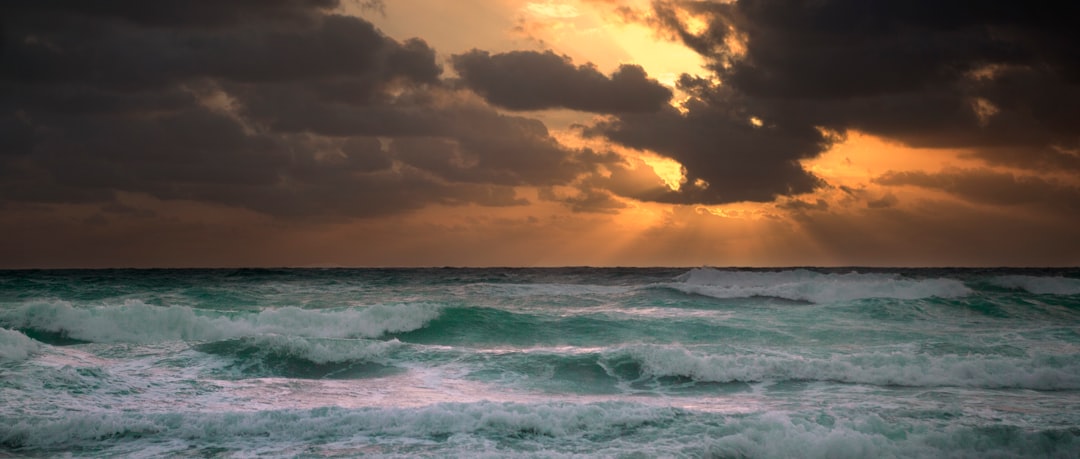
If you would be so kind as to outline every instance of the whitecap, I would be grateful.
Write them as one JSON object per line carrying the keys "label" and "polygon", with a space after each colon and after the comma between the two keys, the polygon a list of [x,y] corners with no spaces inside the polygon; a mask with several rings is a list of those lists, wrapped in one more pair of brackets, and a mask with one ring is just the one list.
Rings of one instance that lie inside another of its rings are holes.
{"label": "whitecap", "polygon": [[1042,390],[1080,390],[1080,357],[1047,355],[1022,358],[998,356],[912,354],[908,352],[866,352],[819,357],[777,353],[712,353],[689,349],[680,345],[634,345],[607,352],[603,358],[609,366],[620,359],[628,357],[641,365],[641,375],[648,377],[681,376],[704,382],[750,382],[796,380],[827,381],[888,386],[934,387],[945,386],[988,388],[1016,388]]}
{"label": "whitecap", "polygon": [[17,361],[26,359],[41,349],[41,344],[20,332],[3,328],[0,328],[0,361]]}
{"label": "whitecap", "polygon": [[375,338],[388,333],[405,332],[421,328],[440,314],[440,307],[428,304],[405,304],[317,310],[288,307],[262,310],[258,312],[226,312],[195,309],[184,306],[157,306],[130,299],[123,304],[91,307],[75,307],[68,301],[32,302],[0,312],[0,325],[60,333],[70,338],[95,342],[120,342],[147,343],[179,340],[212,341],[268,334],[291,335],[324,338]]}

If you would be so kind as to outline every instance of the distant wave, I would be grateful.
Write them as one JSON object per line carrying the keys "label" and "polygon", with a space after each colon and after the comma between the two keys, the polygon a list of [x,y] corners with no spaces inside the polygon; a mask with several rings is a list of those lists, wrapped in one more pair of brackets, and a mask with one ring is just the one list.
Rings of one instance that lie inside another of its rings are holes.
{"label": "distant wave", "polygon": [[39,343],[17,331],[0,328],[0,362],[5,361],[13,361],[24,360],[36,352],[40,350],[41,346]]}
{"label": "distant wave", "polygon": [[572,284],[560,283],[517,284],[507,283],[477,283],[470,286],[481,290],[486,294],[507,297],[552,296],[587,296],[592,295],[603,296],[623,294],[634,291],[635,287],[614,285]]}
{"label": "distant wave", "polygon": [[677,277],[676,282],[662,285],[684,292],[719,298],[744,298],[760,296],[818,303],[838,302],[872,298],[888,298],[909,300],[936,297],[950,298],[968,295],[972,291],[958,280],[942,278],[928,279],[912,279],[889,273],[861,273],[833,274],[819,273],[802,269],[772,272],[730,271],[707,268],[696,268]]}
{"label": "distant wave", "polygon": [[1008,276],[1002,276],[991,279],[991,283],[1001,287],[1016,289],[1021,289],[1034,294],[1065,295],[1080,295],[1080,279],[1057,276],[1052,277],[1042,276],[1012,275]]}
{"label": "distant wave", "polygon": [[27,303],[11,309],[0,310],[0,325],[10,328],[35,330],[62,334],[66,337],[93,342],[122,342],[145,343],[179,340],[212,341],[268,334],[329,338],[374,338],[389,333],[404,332],[421,328],[440,314],[440,307],[427,304],[401,304],[339,309],[308,310],[292,307],[262,310],[258,312],[225,312],[202,310],[181,306],[155,306],[136,301],[128,301],[121,305],[89,307],[75,307],[65,301]]}
{"label": "distant wave", "polygon": [[801,380],[921,387],[948,386],[988,388],[1016,388],[1044,390],[1080,389],[1080,356],[1044,356],[1025,358],[997,356],[947,355],[935,356],[901,353],[870,352],[826,357],[808,357],[797,355],[757,354],[710,354],[695,352],[679,345],[640,345],[607,352],[602,358],[603,364],[618,373],[616,366],[629,364],[639,366],[640,375],[646,377],[684,377],[703,382],[747,382]]}

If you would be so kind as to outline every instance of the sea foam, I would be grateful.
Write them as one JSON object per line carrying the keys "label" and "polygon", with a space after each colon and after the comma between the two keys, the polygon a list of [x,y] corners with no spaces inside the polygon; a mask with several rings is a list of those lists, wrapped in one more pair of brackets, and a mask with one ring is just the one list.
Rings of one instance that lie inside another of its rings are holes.
{"label": "sea foam", "polygon": [[802,269],[774,272],[727,271],[709,268],[696,268],[676,278],[677,282],[664,285],[688,293],[721,298],[771,297],[818,303],[840,302],[871,298],[886,298],[910,300],[934,297],[959,297],[972,293],[970,289],[958,280],[941,278],[929,279],[909,279],[896,274],[869,273],[825,274]]}
{"label": "sea foam", "polygon": [[387,333],[404,332],[421,328],[440,314],[440,307],[428,304],[377,305],[357,308],[312,310],[289,307],[262,310],[258,312],[226,312],[195,309],[184,306],[156,306],[129,300],[123,304],[89,307],[76,307],[66,301],[30,302],[14,308],[0,311],[0,324],[10,328],[31,329],[62,334],[69,338],[94,342],[122,342],[145,343],[179,340],[212,341],[267,334],[290,335],[324,338],[375,338]]}
{"label": "sea foam", "polygon": [[39,351],[41,346],[38,342],[17,331],[0,328],[0,361],[12,361],[25,360],[31,355]]}
{"label": "sea foam", "polygon": [[151,451],[160,456],[192,455],[191,443],[205,446],[216,455],[261,449],[272,455],[334,456],[355,455],[503,457],[533,451],[544,457],[793,457],[820,458],[901,457],[1074,457],[1080,445],[1077,433],[1068,429],[1042,430],[1006,425],[989,428],[938,425],[932,422],[898,422],[876,414],[834,415],[824,412],[801,415],[779,412],[734,416],[626,403],[567,404],[558,402],[538,404],[478,402],[433,405],[414,409],[390,408],[286,410],[243,413],[210,413],[194,412],[161,414],[117,413],[73,414],[57,420],[0,419],[0,444],[23,451],[46,453],[89,445],[100,448],[102,444],[119,451]]}
{"label": "sea foam", "polygon": [[510,403],[480,402],[468,404],[462,403],[439,404],[414,409],[388,408],[289,410],[233,413],[119,414],[73,415],[51,420],[23,419],[0,419],[0,445],[24,447],[67,447],[109,438],[172,437],[217,441],[241,440],[247,437],[263,443],[268,439],[280,441],[313,441],[322,438],[351,438],[359,436],[384,435],[423,437],[490,431],[521,435],[560,436],[615,430],[673,417],[675,409],[616,403],[580,405],[560,403],[529,405]]}

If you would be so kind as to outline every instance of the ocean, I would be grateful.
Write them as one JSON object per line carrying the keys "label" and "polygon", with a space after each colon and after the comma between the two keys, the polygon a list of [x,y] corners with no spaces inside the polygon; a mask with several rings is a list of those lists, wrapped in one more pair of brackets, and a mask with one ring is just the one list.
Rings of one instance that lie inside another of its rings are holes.
{"label": "ocean", "polygon": [[704,268],[64,270],[0,271],[0,457],[590,457],[647,458],[1080,457],[1080,269],[724,269]]}

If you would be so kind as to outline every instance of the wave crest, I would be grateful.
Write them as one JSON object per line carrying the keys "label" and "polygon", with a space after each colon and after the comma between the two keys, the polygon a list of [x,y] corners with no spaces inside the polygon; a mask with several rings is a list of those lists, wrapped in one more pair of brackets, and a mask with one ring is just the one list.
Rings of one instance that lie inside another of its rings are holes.
{"label": "wave crest", "polygon": [[772,297],[817,303],[839,302],[873,298],[885,298],[909,300],[937,297],[950,298],[968,295],[972,291],[959,280],[941,278],[931,279],[909,279],[896,274],[876,273],[820,273],[802,269],[774,272],[727,271],[710,268],[696,268],[677,277],[677,282],[664,285],[684,292],[719,298]]}
{"label": "wave crest", "polygon": [[898,352],[865,353],[816,358],[796,355],[771,354],[748,354],[718,355],[695,352],[678,345],[640,345],[611,352],[604,356],[605,366],[613,368],[628,360],[640,366],[640,377],[685,377],[696,381],[722,383],[797,380],[838,382],[890,386],[932,387],[943,386],[990,388],[1017,388],[1041,390],[1080,389],[1080,356],[1039,356],[1032,358],[1005,357],[1001,356],[919,355]]}
{"label": "wave crest", "polygon": [[610,431],[617,434],[628,427],[674,418],[676,410],[617,403],[579,405],[556,403],[540,405],[528,405],[509,403],[481,402],[471,404],[457,403],[433,405],[416,409],[388,409],[368,408],[353,410],[330,408],[241,413],[109,414],[76,415],[54,420],[1,419],[0,436],[0,444],[19,447],[68,447],[113,438],[135,439],[144,437],[187,438],[238,443],[252,438],[262,444],[267,441],[308,442],[319,439],[393,435],[408,437],[425,437],[475,433],[498,432],[508,435],[549,437]]}
{"label": "wave crest", "polygon": [[93,342],[123,342],[146,343],[180,340],[215,341],[268,334],[289,335],[323,338],[376,338],[387,333],[405,332],[421,328],[440,314],[440,307],[428,304],[379,305],[366,307],[328,310],[312,310],[290,307],[263,310],[258,312],[226,312],[195,309],[183,306],[152,306],[139,301],[128,301],[121,305],[90,307],[75,307],[65,301],[34,302],[0,312],[0,324],[10,328],[31,329],[62,334],[66,337]]}
{"label": "wave crest", "polygon": [[[923,420],[889,418],[875,413],[846,415],[824,411],[801,415],[779,411],[735,416],[625,403],[568,404],[556,402],[535,404],[480,402],[432,405],[415,409],[388,408],[285,410],[277,411],[210,413],[188,412],[153,414],[125,413],[73,413],[60,419],[0,418],[0,446],[45,455],[88,446],[100,455],[125,455],[135,451],[151,456],[244,455],[262,451],[277,456],[434,456],[505,457],[509,455],[556,457],[951,457],[1074,457],[1080,442],[1080,433],[1071,428],[1041,429],[1007,424],[991,426],[943,425]],[[203,451],[193,450],[192,444],[211,446]]]}
{"label": "wave crest", "polygon": [[348,339],[318,339],[279,335],[262,335],[241,340],[245,345],[262,351],[286,355],[319,364],[361,361],[368,361],[385,357],[390,351],[401,346],[400,340],[381,341]]}
{"label": "wave crest", "polygon": [[41,349],[41,345],[36,341],[17,331],[0,328],[0,361],[17,361],[24,360]]}

